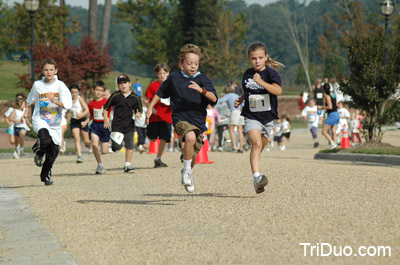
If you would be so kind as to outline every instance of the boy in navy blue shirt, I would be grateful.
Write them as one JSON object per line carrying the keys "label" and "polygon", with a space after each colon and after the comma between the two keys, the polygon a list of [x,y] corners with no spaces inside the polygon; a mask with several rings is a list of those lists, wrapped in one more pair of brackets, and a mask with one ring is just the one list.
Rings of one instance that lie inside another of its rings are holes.
{"label": "boy in navy blue shirt", "polygon": [[175,130],[185,144],[183,148],[183,157],[184,167],[181,171],[182,177],[182,183],[188,192],[194,192],[193,169],[197,155],[203,144],[203,133],[207,130],[206,126],[207,104],[215,105],[218,99],[216,91],[213,84],[209,78],[198,71],[201,53],[200,48],[193,44],[186,44],[181,48],[179,61],[182,71],[170,74],[166,81],[163,82],[148,108],[147,116],[147,122],[152,113],[154,105],[162,98],[170,98],[172,110],[172,120]]}

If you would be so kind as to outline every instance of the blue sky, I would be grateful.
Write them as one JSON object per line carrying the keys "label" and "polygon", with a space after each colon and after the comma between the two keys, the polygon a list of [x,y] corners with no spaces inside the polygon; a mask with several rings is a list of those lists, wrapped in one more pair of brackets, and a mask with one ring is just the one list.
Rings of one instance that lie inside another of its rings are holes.
{"label": "blue sky", "polygon": [[[89,0],[65,0],[66,4],[68,4],[74,6],[81,6],[87,8],[88,8],[89,2]],[[278,0],[245,0],[245,1],[248,5],[256,3],[261,5],[264,6],[264,5],[272,2],[276,2]],[[16,0],[18,1],[11,0],[7,0],[4,2],[6,2],[10,5],[14,2],[23,2],[23,0]],[[98,0],[99,5],[100,4],[104,4],[104,0]],[[113,3],[115,3],[118,1],[116,0],[112,0]]]}

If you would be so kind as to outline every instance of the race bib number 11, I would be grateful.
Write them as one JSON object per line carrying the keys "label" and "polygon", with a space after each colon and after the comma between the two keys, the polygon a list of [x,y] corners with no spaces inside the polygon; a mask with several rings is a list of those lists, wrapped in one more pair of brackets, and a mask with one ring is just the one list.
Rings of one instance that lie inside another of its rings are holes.
{"label": "race bib number 11", "polygon": [[251,112],[259,112],[270,111],[271,109],[270,102],[270,98],[269,94],[254,94],[249,96],[249,107]]}

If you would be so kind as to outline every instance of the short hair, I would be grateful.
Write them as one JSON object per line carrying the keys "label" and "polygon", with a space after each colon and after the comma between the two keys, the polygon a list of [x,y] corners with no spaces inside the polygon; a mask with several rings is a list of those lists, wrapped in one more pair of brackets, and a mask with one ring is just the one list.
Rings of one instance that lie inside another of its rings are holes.
{"label": "short hair", "polygon": [[99,80],[95,82],[93,86],[93,90],[94,89],[98,86],[103,88],[105,92],[106,88],[106,86],[104,82],[101,80]]}
{"label": "short hair", "polygon": [[183,61],[185,58],[186,54],[191,53],[197,54],[199,57],[200,59],[201,55],[201,50],[197,45],[189,43],[190,44],[185,44],[180,50],[179,62],[183,62]]}
{"label": "short hair", "polygon": [[162,70],[164,70],[164,71],[169,73],[170,72],[170,68],[167,64],[163,63],[161,63],[157,64],[154,68],[154,72],[157,73]]}
{"label": "short hair", "polygon": [[78,89],[80,92],[81,89],[79,85],[75,83],[74,83],[69,86],[69,90],[76,89]]}
{"label": "short hair", "polygon": [[42,70],[43,68],[46,64],[54,65],[56,70],[58,68],[57,65],[56,61],[52,58],[48,58],[43,60],[42,59],[41,66]]}

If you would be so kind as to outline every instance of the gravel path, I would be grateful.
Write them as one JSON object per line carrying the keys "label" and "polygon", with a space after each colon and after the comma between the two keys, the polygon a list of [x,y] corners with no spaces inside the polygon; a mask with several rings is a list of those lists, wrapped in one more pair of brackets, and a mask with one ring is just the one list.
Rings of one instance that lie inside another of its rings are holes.
{"label": "gravel path", "polygon": [[[120,153],[103,156],[107,175],[94,175],[96,164],[93,156],[85,155],[83,164],[75,164],[76,156],[60,156],[53,167],[55,185],[46,187],[39,180],[40,169],[34,166],[31,158],[0,160],[0,183],[13,189],[24,197],[45,228],[55,234],[64,249],[80,264],[322,264],[326,263],[345,264],[400,264],[400,168],[313,160],[316,150],[311,147],[311,136],[307,133],[294,133],[286,151],[281,151],[276,147],[262,154],[262,170],[270,179],[265,193],[256,196],[252,183],[248,152],[243,154],[210,152],[208,157],[216,163],[196,165],[194,173],[197,191],[190,195],[180,184],[180,168],[179,153],[165,153],[163,160],[170,166],[162,169],[153,169],[154,155],[134,153],[133,166],[137,168],[133,174],[122,173],[124,155]],[[313,247],[327,242],[332,246],[353,247],[353,253],[350,257],[318,256],[315,250],[312,258],[309,247],[304,257],[304,247],[299,243],[310,243]],[[367,257],[354,256],[360,246],[391,246],[391,256]],[[400,146],[400,131],[390,131],[385,134],[384,141]],[[9,241],[0,222],[0,243]],[[11,250],[2,248],[0,252],[0,258],[9,256]],[[320,139],[323,149],[328,146]]]}

